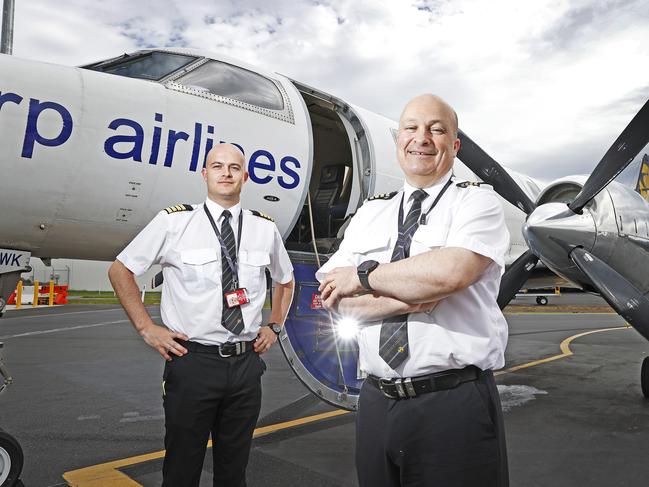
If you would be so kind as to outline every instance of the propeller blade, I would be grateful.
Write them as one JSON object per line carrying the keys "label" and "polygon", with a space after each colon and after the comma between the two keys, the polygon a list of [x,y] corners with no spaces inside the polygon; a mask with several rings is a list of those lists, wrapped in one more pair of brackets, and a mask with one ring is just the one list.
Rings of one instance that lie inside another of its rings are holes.
{"label": "propeller blade", "polygon": [[609,305],[644,337],[649,341],[649,300],[625,278],[610,266],[600,259],[582,248],[576,247],[570,254],[571,259],[588,277]]}
{"label": "propeller blade", "polygon": [[500,164],[491,157],[465,134],[459,130],[458,135],[461,141],[461,146],[457,157],[471,170],[479,177],[488,184],[492,185],[495,191],[506,200],[529,215],[537,207],[534,203]]}
{"label": "propeller blade", "polygon": [[568,206],[576,213],[580,213],[583,207],[605,187],[630,164],[640,151],[649,141],[649,101],[647,101],[608,150],[591,174],[578,195]]}
{"label": "propeller blade", "polygon": [[517,259],[504,274],[501,280],[500,289],[497,301],[500,309],[503,309],[513,298],[529,278],[532,271],[536,265],[539,259],[531,250],[528,250]]}

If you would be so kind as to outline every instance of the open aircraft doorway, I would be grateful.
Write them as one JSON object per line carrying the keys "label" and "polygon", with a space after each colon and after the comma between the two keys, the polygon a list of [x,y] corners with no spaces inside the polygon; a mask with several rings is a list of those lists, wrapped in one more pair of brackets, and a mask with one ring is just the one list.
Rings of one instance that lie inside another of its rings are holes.
{"label": "open aircraft doorway", "polygon": [[312,165],[308,195],[295,225],[286,241],[286,245],[294,265],[297,285],[293,306],[280,342],[290,365],[303,383],[315,394],[326,402],[345,409],[355,410],[361,383],[358,371],[358,348],[351,324],[348,335],[341,334],[336,318],[322,309],[315,272],[338,247],[347,222],[369,193],[372,173],[369,142],[359,119],[349,106],[311,88],[297,85],[304,100],[311,123]]}
{"label": "open aircraft doorway", "polygon": [[312,154],[311,176],[309,184],[309,194],[300,214],[297,222],[287,240],[287,250],[314,252],[314,238],[318,253],[330,253],[335,245],[340,230],[348,216],[354,213],[369,191],[369,178],[360,178],[364,170],[369,177],[371,171],[367,138],[358,118],[354,115],[349,106],[337,102],[327,95],[321,94],[310,88],[298,86],[305,103],[311,126]]}

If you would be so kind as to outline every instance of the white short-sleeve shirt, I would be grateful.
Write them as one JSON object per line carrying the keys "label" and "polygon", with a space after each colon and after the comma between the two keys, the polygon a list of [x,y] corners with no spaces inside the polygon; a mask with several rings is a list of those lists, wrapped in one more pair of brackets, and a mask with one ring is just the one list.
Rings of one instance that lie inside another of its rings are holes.
{"label": "white short-sleeve shirt", "polygon": [[[484,370],[503,367],[508,334],[507,324],[496,302],[501,276],[504,270],[504,257],[509,245],[509,235],[505,222],[503,209],[494,191],[488,186],[475,186],[461,187],[452,183],[437,204],[414,234],[410,250],[411,257],[439,247],[457,247],[467,249],[491,259],[491,263],[476,282],[467,288],[440,301],[432,311],[427,313],[411,313],[408,318],[409,356],[395,371],[378,355],[381,321],[364,323],[359,334],[360,368],[366,373],[381,377],[414,377],[439,371],[475,365]],[[406,183],[403,189],[390,198],[367,200],[351,220],[338,251],[315,274],[320,281],[333,267],[356,266],[367,260],[389,263],[398,234],[398,220],[399,207],[403,201],[405,216],[412,203],[410,197],[416,188]],[[433,186],[423,189],[430,195],[422,202],[422,213],[427,213],[435,199],[451,176],[450,172]]]}
{"label": "white short-sleeve shirt", "polygon": [[[221,259],[220,244],[201,203],[192,206],[193,210],[168,213],[162,210],[152,220],[116,258],[136,275],[141,275],[153,264],[161,264],[164,278],[161,303],[161,318],[169,329],[186,334],[190,340],[209,345],[219,345],[227,342],[248,341],[256,337],[262,321],[262,310],[266,297],[266,284],[265,269],[269,270],[274,282],[287,283],[292,279],[293,268],[276,225],[271,221],[245,210],[238,204],[228,209],[232,215],[230,223],[239,245],[238,258],[238,269],[239,285],[247,289],[250,303],[241,306],[245,328],[240,335],[233,334],[221,325],[222,299],[223,293],[221,283],[222,265],[227,265],[226,259]],[[207,197],[206,203],[220,232],[223,209]],[[241,238],[239,243],[239,217],[242,212]]]}

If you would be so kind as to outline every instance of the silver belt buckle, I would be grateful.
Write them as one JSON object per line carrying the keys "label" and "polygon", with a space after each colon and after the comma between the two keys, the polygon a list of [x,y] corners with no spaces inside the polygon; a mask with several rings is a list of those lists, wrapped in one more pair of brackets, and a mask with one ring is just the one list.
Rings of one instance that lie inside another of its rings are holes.
{"label": "silver belt buckle", "polygon": [[[399,378],[389,379],[379,378],[378,380],[379,388],[385,397],[392,399],[406,399],[413,398],[417,396],[416,392],[413,386],[411,378]],[[396,391],[396,395],[392,395],[385,390],[386,385],[393,385]]]}
{"label": "silver belt buckle", "polygon": [[226,358],[230,357],[234,354],[224,354],[222,350],[222,346],[219,346],[218,350],[221,357]]}
{"label": "silver belt buckle", "polygon": [[387,385],[392,385],[392,383],[390,379],[378,378],[378,382],[380,391],[381,391],[384,396],[390,399],[395,399],[397,398],[387,392],[384,387]]}
{"label": "silver belt buckle", "polygon": [[234,345],[234,352],[229,354],[223,354],[221,346],[219,348],[219,353],[221,357],[225,358],[234,356],[238,356],[242,354],[246,351],[246,342],[240,341],[242,342],[236,342],[228,344],[230,345]]}

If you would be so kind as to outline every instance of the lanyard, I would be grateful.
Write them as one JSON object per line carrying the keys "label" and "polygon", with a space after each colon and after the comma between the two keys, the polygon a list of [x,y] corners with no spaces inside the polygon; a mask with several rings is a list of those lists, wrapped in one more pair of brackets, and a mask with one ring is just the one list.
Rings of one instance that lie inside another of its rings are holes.
{"label": "lanyard", "polygon": [[[429,209],[426,213],[422,213],[419,221],[419,225],[422,225],[426,224],[426,219],[428,215],[435,207],[443,195],[452,183],[452,179],[449,179],[437,196]],[[403,201],[405,197],[405,192],[402,196],[401,203],[399,208],[398,223],[398,227],[400,231],[403,224]]]}
{"label": "lanyard", "polygon": [[237,275],[237,256],[241,242],[243,209],[240,210],[238,225],[237,240],[235,255],[231,256],[228,251],[221,234],[218,229],[211,213],[205,203],[204,205],[204,209],[220,244],[222,256],[226,258],[227,263],[232,272],[235,282],[235,287],[237,287],[238,276]]}

